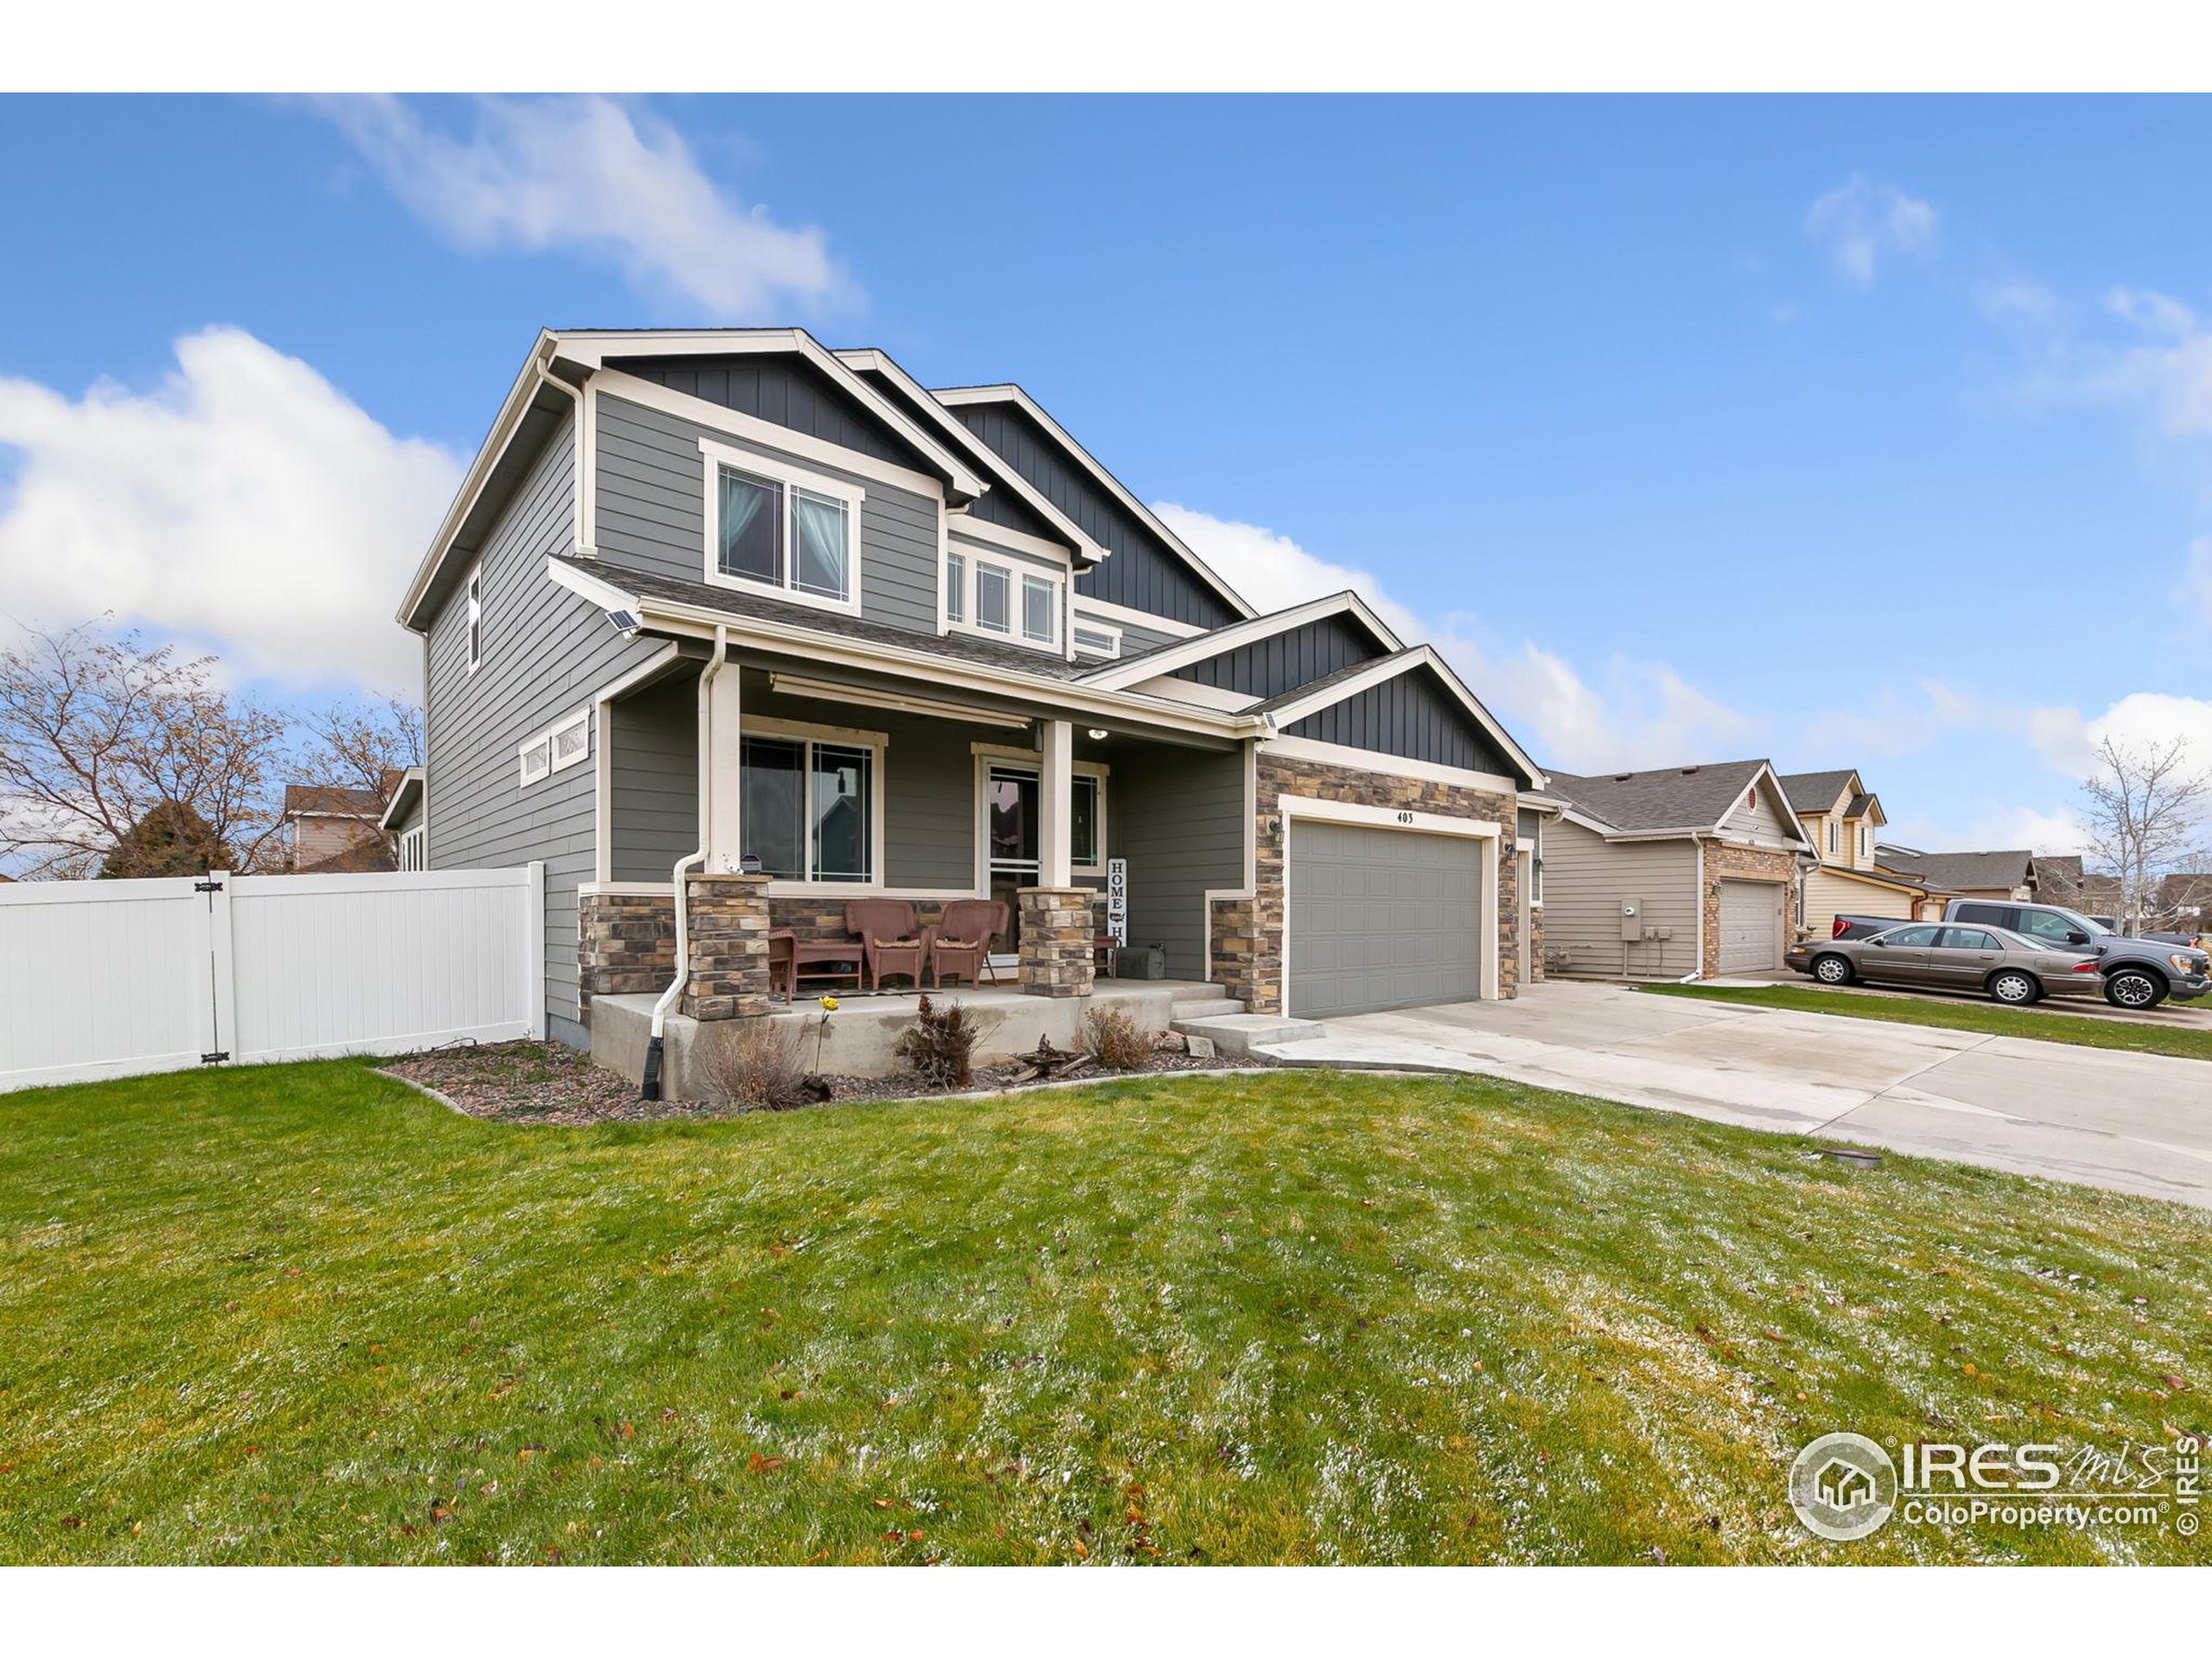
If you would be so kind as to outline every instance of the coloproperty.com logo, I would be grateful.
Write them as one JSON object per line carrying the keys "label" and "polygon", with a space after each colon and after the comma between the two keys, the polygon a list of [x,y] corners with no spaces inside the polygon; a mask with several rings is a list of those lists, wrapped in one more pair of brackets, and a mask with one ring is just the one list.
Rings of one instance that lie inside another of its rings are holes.
{"label": "coloproperty.com logo", "polygon": [[1904,1442],[1896,1454],[1867,1436],[1840,1431],[1821,1436],[1797,1453],[1788,1477],[1790,1502],[1802,1523],[1815,1535],[1838,1542],[1866,1538],[1895,1518],[1906,1524],[1958,1525],[1977,1523],[2037,1528],[2167,1527],[2183,1538],[2197,1535],[2202,1505],[2202,1443],[2195,1434],[2182,1434],[2169,1446],[2124,1444],[2116,1450],[2055,1444]]}

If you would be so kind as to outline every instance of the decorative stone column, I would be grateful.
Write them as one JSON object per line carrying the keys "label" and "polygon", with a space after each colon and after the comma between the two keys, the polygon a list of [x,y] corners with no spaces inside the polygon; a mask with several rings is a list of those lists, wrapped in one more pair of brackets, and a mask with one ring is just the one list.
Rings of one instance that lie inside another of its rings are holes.
{"label": "decorative stone column", "polygon": [[588,1009],[593,996],[662,992],[675,974],[673,899],[666,894],[590,893],[579,898],[578,956],[580,1002]]}
{"label": "decorative stone column", "polygon": [[1019,982],[1022,993],[1055,997],[1081,997],[1091,995],[1094,982],[1093,939],[1095,930],[1091,890],[1079,887],[1033,887],[1017,890],[1020,920]]}
{"label": "decorative stone column", "polygon": [[681,1010],[701,1021],[762,1016],[770,1012],[768,876],[696,874],[687,878],[688,981]]}

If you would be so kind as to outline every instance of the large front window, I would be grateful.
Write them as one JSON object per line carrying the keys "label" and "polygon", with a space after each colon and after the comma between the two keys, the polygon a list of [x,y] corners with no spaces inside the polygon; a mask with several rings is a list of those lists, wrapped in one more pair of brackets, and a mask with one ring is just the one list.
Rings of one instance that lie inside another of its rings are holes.
{"label": "large front window", "polygon": [[[1019,766],[994,766],[989,769],[987,795],[988,860],[992,871],[1034,878],[1040,869],[1040,798],[1039,772]],[[1079,869],[1096,869],[1103,865],[1103,783],[1098,775],[1084,772],[1071,778],[1071,866]]]}
{"label": "large front window", "polygon": [[776,476],[773,470],[722,462],[714,465],[709,578],[724,586],[760,584],[808,602],[849,606],[857,601],[855,575],[859,493],[824,479],[809,484],[798,476]]}
{"label": "large front window", "polygon": [[783,880],[863,884],[872,880],[874,752],[868,748],[809,740],[755,737],[741,741],[740,818],[745,853],[759,857],[761,873]]}

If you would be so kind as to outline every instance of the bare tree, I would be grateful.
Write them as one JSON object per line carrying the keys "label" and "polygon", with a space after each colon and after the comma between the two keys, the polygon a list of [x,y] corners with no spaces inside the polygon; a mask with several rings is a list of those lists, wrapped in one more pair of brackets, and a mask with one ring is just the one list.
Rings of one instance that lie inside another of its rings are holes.
{"label": "bare tree", "polygon": [[2192,766],[2189,743],[2180,739],[2135,747],[2107,736],[2097,746],[2095,771],[2083,785],[2084,808],[2090,832],[2088,850],[2094,861],[2110,870],[2119,881],[2122,930],[2133,932],[2156,908],[2158,883],[2169,873],[2185,868],[2199,852],[2206,807],[2212,800],[2212,774]]}
{"label": "bare tree", "polygon": [[422,709],[403,698],[387,697],[333,705],[300,717],[308,746],[301,759],[302,780],[385,793],[391,773],[423,764],[423,721]]}
{"label": "bare tree", "polygon": [[97,622],[56,632],[31,628],[0,655],[0,853],[17,859],[22,874],[65,879],[98,874],[118,852],[148,843],[143,824],[192,823],[204,830],[208,848],[232,869],[254,869],[276,852],[282,823],[279,779],[288,746],[289,721],[251,698],[232,696],[213,685],[212,658],[180,658],[170,647],[146,648],[134,632],[111,636]]}

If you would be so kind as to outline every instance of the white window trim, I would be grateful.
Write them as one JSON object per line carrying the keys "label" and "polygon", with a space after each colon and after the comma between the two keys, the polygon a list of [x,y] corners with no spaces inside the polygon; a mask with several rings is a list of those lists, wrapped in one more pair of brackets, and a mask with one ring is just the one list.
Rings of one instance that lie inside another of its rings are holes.
{"label": "white window trim", "polygon": [[[767,890],[771,897],[850,897],[886,896],[893,893],[886,881],[886,824],[889,781],[884,760],[889,741],[885,732],[741,715],[739,740],[755,737],[868,750],[871,753],[870,775],[874,798],[870,804],[869,880],[861,882],[824,881],[809,879],[772,878]],[[810,777],[812,763],[810,747],[806,763]],[[735,764],[742,766],[741,746]],[[743,824],[741,816],[740,837],[742,842]]]}
{"label": "white window trim", "polygon": [[[702,458],[705,527],[702,568],[705,583],[728,590],[766,594],[784,601],[844,614],[861,614],[863,572],[861,554],[863,487],[799,467],[785,460],[702,438],[698,441]],[[811,593],[792,586],[726,575],[720,569],[720,468],[725,467],[783,486],[785,563],[787,579],[791,569],[795,539],[793,487],[842,501],[847,512],[849,594],[842,599]]]}
{"label": "white window trim", "polygon": [[[548,780],[556,774],[589,761],[594,751],[591,730],[593,709],[588,705],[529,736],[518,746],[519,787],[528,788]],[[581,727],[584,733],[584,745],[575,753],[564,759],[559,757],[557,738]],[[546,760],[544,769],[533,773],[529,767],[530,753],[542,744],[544,747]]]}
{"label": "white window trim", "polygon": [[[963,601],[963,620],[947,619],[946,631],[1015,645],[1044,655],[1065,658],[1067,654],[1069,585],[1064,572],[1046,570],[1019,562],[1002,559],[971,544],[951,550],[965,559]],[[1023,578],[1033,579],[1052,588],[1056,637],[1046,642],[1028,637],[1023,631]],[[1005,575],[1008,584],[1007,630],[1003,632],[982,626],[976,598],[981,571],[988,568]],[[944,568],[940,565],[940,583],[945,581]]]}
{"label": "white window trim", "polygon": [[[1103,660],[1116,660],[1122,654],[1123,638],[1122,630],[1117,626],[1089,620],[1079,610],[1075,614],[1070,631],[1071,648],[1074,654],[1096,658]],[[1088,646],[1075,636],[1079,632],[1090,632],[1104,638],[1109,643],[1103,648]]]}
{"label": "white window trim", "polygon": [[465,581],[465,629],[464,642],[467,675],[473,676],[483,661],[482,565],[480,562],[472,567]]}
{"label": "white window trim", "polygon": [[[977,894],[988,894],[989,890],[988,782],[992,767],[1042,772],[1042,754],[1037,750],[977,741],[970,744],[974,761],[975,867]],[[1071,761],[1071,774],[1095,779],[1097,791],[1097,861],[1088,864],[1071,861],[1071,875],[1104,878],[1111,854],[1109,843],[1109,798],[1111,768],[1106,762]]]}

